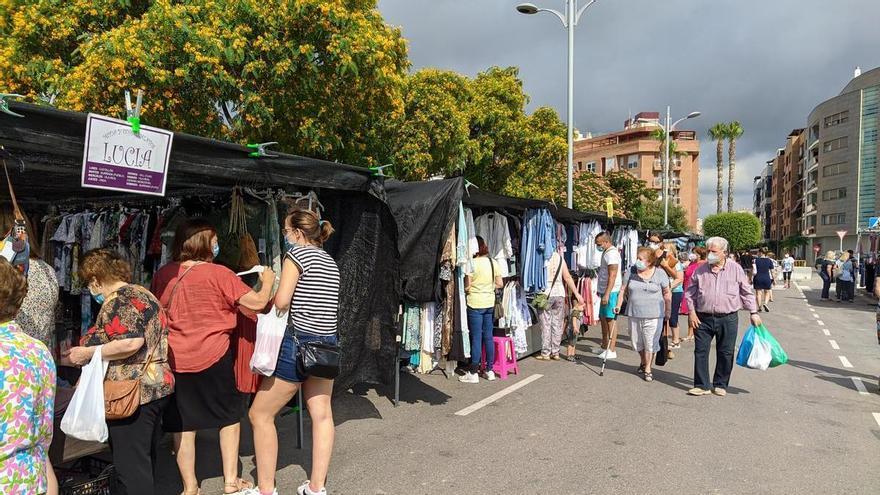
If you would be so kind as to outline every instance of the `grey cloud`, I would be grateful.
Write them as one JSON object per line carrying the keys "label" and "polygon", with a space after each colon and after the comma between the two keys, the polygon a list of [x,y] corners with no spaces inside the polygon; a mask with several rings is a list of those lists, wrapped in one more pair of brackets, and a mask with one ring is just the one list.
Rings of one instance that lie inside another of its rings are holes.
{"label": "grey cloud", "polygon": [[[602,132],[619,129],[630,111],[663,111],[670,104],[676,117],[698,109],[704,115],[688,124],[702,136],[701,215],[714,212],[715,145],[705,137],[706,129],[718,121],[740,120],[747,131],[738,145],[736,208],[751,207],[751,178],[773,157],[791,129],[806,126],[805,118],[816,104],[837,94],[851,77],[856,64],[868,69],[880,65],[880,33],[875,26],[880,14],[880,0],[598,0],[581,21],[576,33],[575,122],[580,131]],[[524,16],[515,11],[516,0],[379,0],[379,7],[388,23],[400,26],[410,43],[410,57],[415,69],[428,66],[450,69],[472,75],[492,65],[519,65],[531,107],[549,105],[566,117],[566,35],[557,19],[548,15]],[[563,9],[562,0],[532,0],[540,6]]]}

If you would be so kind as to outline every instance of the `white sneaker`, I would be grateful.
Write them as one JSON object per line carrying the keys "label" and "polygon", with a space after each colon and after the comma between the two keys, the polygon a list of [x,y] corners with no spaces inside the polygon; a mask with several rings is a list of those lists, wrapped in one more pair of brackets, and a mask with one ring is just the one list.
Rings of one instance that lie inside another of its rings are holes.
{"label": "white sneaker", "polygon": [[[238,492],[242,495],[262,495],[262,493],[257,486],[252,488],[246,489],[240,492]],[[272,495],[278,495],[278,493],[277,489],[278,488],[274,489]]]}
{"label": "white sneaker", "polygon": [[496,376],[494,372],[494,371],[489,370],[485,375],[485,379],[489,381],[494,381],[496,380]]}
{"label": "white sneaker", "polygon": [[323,488],[317,492],[312,491],[309,487],[310,481],[305,481],[301,486],[297,488],[297,495],[327,495],[326,488]]}
{"label": "white sneaker", "polygon": [[600,358],[608,360],[612,360],[617,359],[617,353],[614,351],[602,351],[604,352],[599,355]]}
{"label": "white sneaker", "polygon": [[479,383],[479,376],[475,373],[470,372],[466,372],[463,376],[459,377],[459,381],[463,383],[470,383],[474,384]]}

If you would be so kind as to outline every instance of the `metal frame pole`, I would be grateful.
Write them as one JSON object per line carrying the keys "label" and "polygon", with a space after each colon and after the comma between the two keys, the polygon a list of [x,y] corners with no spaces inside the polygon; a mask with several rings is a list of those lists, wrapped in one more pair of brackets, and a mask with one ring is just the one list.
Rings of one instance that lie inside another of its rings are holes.
{"label": "metal frame pole", "polygon": [[574,31],[576,23],[575,16],[576,0],[566,0],[566,7],[567,26],[568,34],[568,99],[567,103],[568,107],[567,116],[568,120],[567,139],[568,146],[567,155],[567,208],[573,209],[573,134],[574,130],[573,113],[574,85]]}

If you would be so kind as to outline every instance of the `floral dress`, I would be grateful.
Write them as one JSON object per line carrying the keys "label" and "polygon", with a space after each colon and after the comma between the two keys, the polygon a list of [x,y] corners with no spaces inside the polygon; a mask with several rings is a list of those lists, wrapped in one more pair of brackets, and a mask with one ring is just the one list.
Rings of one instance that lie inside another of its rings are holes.
{"label": "floral dress", "polygon": [[54,395],[56,379],[56,369],[51,355],[44,344],[20,331],[16,323],[12,321],[0,324],[0,494],[34,494],[43,493],[47,490],[46,467],[49,447],[53,434]]}
{"label": "floral dress", "polygon": [[[141,378],[141,405],[170,395],[174,388],[174,379],[168,363],[168,326],[165,314],[156,298],[144,288],[136,285],[126,285],[118,290],[104,302],[93,326],[81,339],[81,345],[86,346],[104,345],[114,340],[133,338],[144,338],[146,343],[139,351],[125,359],[110,361],[105,379],[109,381],[121,381]],[[152,349],[150,363],[142,374],[143,367],[148,355]]]}

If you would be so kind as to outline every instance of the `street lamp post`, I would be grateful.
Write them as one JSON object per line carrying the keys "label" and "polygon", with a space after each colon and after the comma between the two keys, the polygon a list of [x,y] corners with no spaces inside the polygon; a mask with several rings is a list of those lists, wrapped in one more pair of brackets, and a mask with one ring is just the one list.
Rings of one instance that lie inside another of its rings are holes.
{"label": "street lamp post", "polygon": [[[664,228],[668,228],[669,224],[668,220],[669,202],[670,163],[671,143],[671,135],[674,130],[676,125],[685,120],[698,117],[702,114],[698,110],[690,113],[686,116],[670,124],[671,118],[671,108],[667,105],[666,122],[665,126],[658,124],[664,131],[665,138],[664,145],[664,157],[663,178],[662,193],[664,204]],[[645,119],[639,119],[639,122],[645,122]]]}
{"label": "street lamp post", "polygon": [[598,0],[591,0],[579,9],[577,0],[566,0],[566,8],[564,13],[552,9],[540,8],[530,3],[524,3],[515,7],[519,13],[530,15],[545,12],[553,14],[559,18],[568,33],[568,100],[567,105],[568,133],[567,140],[568,144],[567,163],[567,208],[573,208],[573,134],[574,123],[573,116],[574,74],[574,30],[585,10]]}

